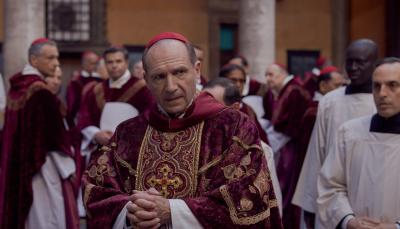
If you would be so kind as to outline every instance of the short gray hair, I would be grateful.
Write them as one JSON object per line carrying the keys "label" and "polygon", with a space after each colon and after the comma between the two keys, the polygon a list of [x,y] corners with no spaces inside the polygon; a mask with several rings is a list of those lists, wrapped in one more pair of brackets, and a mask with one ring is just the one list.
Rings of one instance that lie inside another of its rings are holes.
{"label": "short gray hair", "polygon": [[33,56],[39,56],[41,52],[43,46],[48,45],[57,47],[57,45],[55,41],[49,40],[47,40],[39,43],[31,44],[28,51],[28,59],[30,62],[30,58],[33,54]]}

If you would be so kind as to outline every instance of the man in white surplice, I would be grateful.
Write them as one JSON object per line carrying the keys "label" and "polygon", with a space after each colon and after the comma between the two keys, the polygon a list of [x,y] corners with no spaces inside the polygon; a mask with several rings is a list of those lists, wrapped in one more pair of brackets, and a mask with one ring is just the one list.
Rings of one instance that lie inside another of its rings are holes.
{"label": "man in white surplice", "polygon": [[365,39],[360,39],[351,43],[346,52],[346,71],[352,83],[348,86],[339,88],[329,93],[322,98],[319,104],[316,121],[312,134],[295,193],[292,200],[293,204],[300,206],[305,211],[305,219],[306,223],[313,225],[316,210],[317,188],[317,178],[321,167],[329,151],[335,140],[338,127],[344,122],[354,118],[374,113],[376,109],[373,103],[371,84],[371,76],[378,54],[378,50],[376,45],[373,41]]}
{"label": "man in white surplice", "polygon": [[318,192],[319,196],[317,202],[319,220],[322,228],[400,228],[400,224],[395,222],[400,219],[400,200],[398,196],[400,185],[398,177],[400,157],[400,58],[386,58],[378,63],[373,75],[373,95],[377,110],[377,114],[354,119],[343,124],[339,129],[334,150],[329,153],[322,167],[318,182]]}

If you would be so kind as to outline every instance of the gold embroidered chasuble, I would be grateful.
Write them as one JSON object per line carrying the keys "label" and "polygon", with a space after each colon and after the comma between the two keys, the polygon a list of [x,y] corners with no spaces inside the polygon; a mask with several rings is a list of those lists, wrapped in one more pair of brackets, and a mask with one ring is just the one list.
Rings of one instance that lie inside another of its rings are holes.
{"label": "gold embroidered chasuble", "polygon": [[[282,228],[276,200],[264,155],[259,145],[259,138],[256,127],[248,117],[238,111],[222,107],[218,104],[207,94],[200,94],[195,103],[190,116],[181,120],[167,120],[154,109],[122,124],[118,127],[109,145],[102,148],[95,154],[83,179],[85,187],[84,202],[90,217],[88,222],[91,227],[97,227],[112,226],[113,221],[127,202],[133,190],[146,190],[153,187],[168,199],[182,199],[186,204],[200,223],[205,228],[219,228],[223,227],[234,228]],[[219,109],[212,110],[212,105]],[[208,111],[203,113],[202,109]]]}
{"label": "gold embroidered chasuble", "polygon": [[179,132],[162,132],[157,130],[150,126],[147,129],[140,149],[137,167],[137,177],[135,185],[137,190],[146,190],[153,187],[159,191],[165,198],[178,198],[193,197],[196,191],[200,149],[201,136],[204,123],[202,122]]}

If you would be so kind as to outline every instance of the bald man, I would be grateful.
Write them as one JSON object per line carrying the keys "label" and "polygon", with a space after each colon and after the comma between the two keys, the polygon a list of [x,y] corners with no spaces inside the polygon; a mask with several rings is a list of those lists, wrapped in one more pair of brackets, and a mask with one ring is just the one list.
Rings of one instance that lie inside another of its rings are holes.
{"label": "bald man", "polygon": [[96,72],[96,68],[99,60],[99,56],[95,53],[91,51],[87,51],[82,54],[81,65],[82,63],[82,69],[78,71],[74,72],[72,78],[67,87],[66,97],[67,107],[67,119],[70,125],[75,124],[77,120],[75,119],[79,110],[82,98],[83,89],[89,84],[93,84],[94,82],[98,82],[102,81],[101,76]]}
{"label": "bald man", "polygon": [[123,228],[131,225],[135,228],[155,228],[161,226],[171,226],[175,228],[233,228],[241,226],[250,226],[254,228],[282,228],[278,207],[266,162],[255,125],[242,113],[234,109],[226,107],[217,101],[208,93],[197,93],[195,85],[200,72],[200,64],[190,43],[183,35],[167,32],[158,35],[149,41],[143,56],[146,83],[157,102],[146,112],[119,125],[109,144],[94,155],[83,179],[85,186],[85,204],[89,216],[89,226],[95,228]]}

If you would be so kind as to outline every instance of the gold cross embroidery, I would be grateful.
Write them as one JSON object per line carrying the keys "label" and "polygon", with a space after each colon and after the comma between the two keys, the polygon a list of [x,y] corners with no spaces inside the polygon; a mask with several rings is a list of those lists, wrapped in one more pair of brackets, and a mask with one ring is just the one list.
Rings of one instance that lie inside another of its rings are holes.
{"label": "gold cross embroidery", "polygon": [[169,179],[169,174],[172,174],[172,169],[166,164],[165,164],[161,167],[160,171],[163,177],[159,178],[158,178],[154,175],[149,179],[147,183],[152,187],[154,187],[157,185],[161,185],[161,189],[160,194],[164,196],[165,198],[170,197],[170,192],[168,191],[168,187],[172,186],[175,190],[183,184],[183,181],[177,176],[171,178],[173,179]]}

